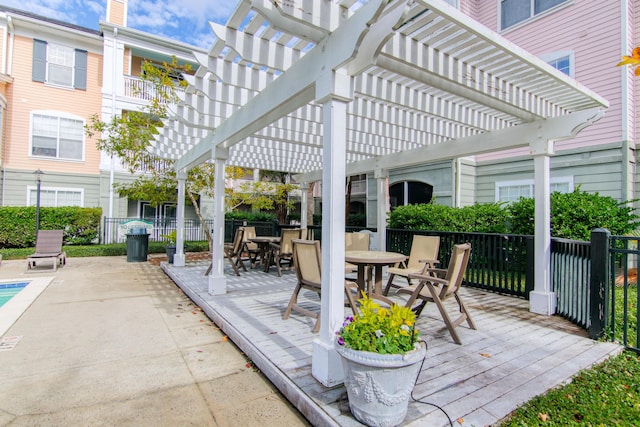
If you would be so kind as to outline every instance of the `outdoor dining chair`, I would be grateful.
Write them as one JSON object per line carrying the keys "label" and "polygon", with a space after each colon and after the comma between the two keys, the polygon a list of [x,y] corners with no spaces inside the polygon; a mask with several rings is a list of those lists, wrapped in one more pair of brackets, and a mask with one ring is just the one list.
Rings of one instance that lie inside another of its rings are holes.
{"label": "outdoor dining chair", "polygon": [[247,260],[250,264],[251,268],[255,268],[261,253],[261,251],[258,244],[249,240],[256,237],[256,230],[254,226],[244,226],[239,228],[244,229],[243,238],[243,244],[242,251],[243,261]]}
{"label": "outdoor dining chair", "polygon": [[[321,292],[321,252],[320,241],[312,240],[292,239],[292,251],[296,267],[297,283],[287,307],[283,315],[283,319],[287,320],[293,310],[302,314],[317,319],[311,332],[318,333],[320,326],[320,312],[313,311],[298,303],[299,294],[302,289],[306,289],[315,292],[320,296]],[[357,289],[357,285],[353,282],[345,281],[345,305],[349,306],[355,315],[357,311],[356,301],[352,290]]]}
{"label": "outdoor dining chair", "polygon": [[404,286],[397,283],[393,283],[395,276],[403,276],[407,281],[407,285],[412,285],[410,275],[422,272],[426,268],[434,268],[438,262],[438,257],[440,245],[440,237],[436,236],[414,235],[412,241],[408,262],[397,265],[393,267],[389,267],[387,271],[388,279],[383,295],[387,296],[391,287],[396,288],[400,288]]}
{"label": "outdoor dining chair", "polygon": [[270,244],[269,259],[266,268],[267,273],[271,263],[275,264],[279,276],[282,277],[282,271],[285,266],[290,270],[294,265],[292,239],[300,239],[307,236],[303,236],[303,229],[298,228],[296,229],[283,229],[282,232],[280,242]]}
{"label": "outdoor dining chair", "polygon": [[[466,321],[469,327],[475,331],[476,327],[458,292],[461,286],[468,263],[472,246],[468,243],[454,245],[452,252],[448,269],[426,268],[422,273],[410,274],[408,278],[420,280],[417,284],[398,289],[397,294],[408,294],[409,298],[404,306],[411,307],[418,317],[428,302],[435,303],[454,342],[461,344],[461,340],[455,329],[459,325]],[[455,320],[451,320],[444,303],[452,297],[456,299],[460,314]],[[415,304],[419,299],[419,304]]]}
{"label": "outdoor dining chair", "polygon": [[[240,226],[235,233],[233,242],[224,245],[223,250],[224,254],[224,258],[228,259],[230,264],[234,271],[237,276],[240,276],[239,267],[241,267],[246,272],[247,270],[241,257],[242,253],[244,231]],[[205,276],[210,274],[212,270],[213,264],[211,263],[205,273]]]}
{"label": "outdoor dining chair", "polygon": [[[370,234],[357,232],[351,233],[345,233],[345,252],[350,251],[368,251],[370,248]],[[345,262],[345,272],[346,274],[357,272],[357,266],[351,263]]]}

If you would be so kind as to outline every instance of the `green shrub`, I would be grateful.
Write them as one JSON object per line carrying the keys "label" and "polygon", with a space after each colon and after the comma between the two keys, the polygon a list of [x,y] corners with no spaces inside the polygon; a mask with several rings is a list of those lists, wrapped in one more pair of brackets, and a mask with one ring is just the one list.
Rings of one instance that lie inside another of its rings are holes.
{"label": "green shrub", "polygon": [[[563,193],[555,192],[551,194],[551,235],[555,237],[588,241],[592,230],[596,228],[606,228],[614,235],[623,235],[637,228],[639,224],[638,217],[625,203],[621,203],[610,197],[581,191],[578,186],[572,193]],[[512,218],[512,232],[516,234],[534,234],[534,215],[535,209],[534,200],[530,198],[523,198],[507,206]]]}
{"label": "green shrub", "polygon": [[[98,240],[102,212],[101,208],[59,207],[42,207],[40,211],[40,230],[54,230],[59,229],[64,230],[64,244],[77,244],[84,245],[93,243]],[[23,248],[35,246],[36,207],[30,206],[28,207],[0,207],[0,248]]]}
{"label": "green shrub", "polygon": [[477,204],[461,208],[456,208],[433,203],[423,204],[400,206],[390,213],[388,223],[390,228],[421,230],[432,230],[456,232],[469,231],[491,233],[507,233],[507,225],[509,221],[508,214],[500,203],[484,204]]}
{"label": "green shrub", "polygon": [[235,220],[258,221],[276,221],[276,217],[274,214],[263,212],[237,212],[228,212],[224,215],[226,220]]}

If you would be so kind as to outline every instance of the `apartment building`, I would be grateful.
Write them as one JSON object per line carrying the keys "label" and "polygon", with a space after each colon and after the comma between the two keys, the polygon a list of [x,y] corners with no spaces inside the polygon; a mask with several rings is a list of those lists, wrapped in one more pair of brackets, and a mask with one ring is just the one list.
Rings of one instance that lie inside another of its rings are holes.
{"label": "apartment building", "polygon": [[[551,160],[551,191],[569,192],[578,186],[584,191],[610,196],[619,201],[635,200],[639,196],[637,162],[638,121],[636,106],[639,94],[637,87],[640,82],[628,68],[615,67],[622,57],[640,43],[640,0],[628,0],[605,2],[594,0],[460,0],[452,3],[461,11],[567,74],[609,101],[610,105],[603,118],[583,131],[575,139],[555,142],[556,153]],[[471,157],[417,167],[391,170],[389,176],[391,206],[406,204],[414,200],[434,199],[439,204],[458,206],[480,203],[517,200],[520,196],[534,197],[534,162],[526,149]],[[376,225],[375,179],[370,174],[367,178],[367,224]]]}
{"label": "apartment building", "polygon": [[[154,209],[143,201],[122,199],[112,189],[114,183],[133,179],[119,161],[97,151],[94,141],[84,135],[83,128],[92,114],[99,113],[106,122],[115,114],[138,108],[146,102],[139,77],[142,62],[146,60],[160,64],[175,55],[182,62],[195,63],[193,51],[206,54],[206,50],[132,29],[127,27],[127,0],[108,0],[106,21],[100,23],[99,32],[0,6],[0,104],[1,108],[0,163],[2,176],[1,205],[34,204],[36,183],[34,171],[42,171],[42,206],[78,205],[102,207],[105,217],[172,217],[174,208],[170,203]],[[638,35],[640,0],[608,2],[592,0],[446,0],[449,4],[574,78],[609,101],[610,105],[604,117],[571,140],[555,142],[556,152],[551,161],[552,190],[571,191],[578,186],[583,190],[613,197],[621,201],[638,198],[640,194],[636,170],[638,130],[635,105],[638,101],[638,80],[629,69],[615,66],[623,55],[640,43]],[[389,170],[389,193],[391,206],[435,200],[440,204],[463,206],[475,203],[516,200],[519,196],[533,196],[533,162],[527,150],[515,150]],[[351,204],[353,212],[366,212],[368,225],[375,226],[377,219],[375,178],[370,174],[352,177]],[[316,185],[314,189],[318,206],[322,186]]]}
{"label": "apartment building", "polygon": [[193,53],[197,47],[127,28],[127,0],[108,0],[106,21],[99,23],[99,30],[84,28],[22,11],[0,6],[0,96],[2,133],[0,132],[1,206],[35,205],[37,175],[41,178],[40,206],[68,206],[101,207],[106,217],[173,217],[176,209],[172,203],[154,207],[142,200],[129,200],[118,195],[113,189],[113,183],[130,181],[134,178],[120,160],[99,152],[96,146],[96,137],[90,139],[85,133],[85,128],[94,114],[107,122],[115,115],[138,109],[148,101],[150,95],[141,78],[142,64],[147,61],[160,65],[175,56],[180,64],[194,64]]}

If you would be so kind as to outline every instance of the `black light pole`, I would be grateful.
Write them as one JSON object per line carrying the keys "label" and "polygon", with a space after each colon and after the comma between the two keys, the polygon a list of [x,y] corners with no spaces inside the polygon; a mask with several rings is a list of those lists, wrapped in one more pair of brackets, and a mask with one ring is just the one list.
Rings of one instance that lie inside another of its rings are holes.
{"label": "black light pole", "polygon": [[36,232],[35,236],[36,240],[36,245],[38,236],[40,221],[40,202],[41,182],[41,178],[44,173],[38,168],[34,173],[36,176],[36,181],[37,185],[36,190]]}

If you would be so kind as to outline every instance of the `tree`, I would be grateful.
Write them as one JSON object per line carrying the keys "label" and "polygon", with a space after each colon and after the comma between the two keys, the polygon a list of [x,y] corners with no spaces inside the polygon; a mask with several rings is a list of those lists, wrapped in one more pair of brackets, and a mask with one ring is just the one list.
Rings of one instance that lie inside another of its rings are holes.
{"label": "tree", "polygon": [[289,182],[289,174],[284,172],[272,171],[261,171],[260,181],[242,184],[237,191],[229,195],[229,205],[233,208],[243,205],[251,206],[255,210],[275,210],[276,217],[279,223],[283,224],[287,223],[288,212],[295,206],[290,197],[291,194],[298,186]]}
{"label": "tree", "polygon": [[[114,114],[109,122],[102,121],[97,114],[93,115],[84,130],[90,138],[95,134],[100,135],[97,142],[98,148],[108,154],[117,156],[132,174],[141,172],[132,183],[117,184],[113,185],[120,196],[136,199],[147,200],[154,207],[167,202],[175,202],[177,198],[177,178],[174,160],[164,159],[148,150],[153,139],[163,125],[162,120],[169,116],[169,105],[177,103],[178,99],[176,92],[177,88],[183,88],[188,84],[181,77],[182,73],[188,73],[191,69],[189,65],[181,66],[175,56],[170,63],[165,62],[159,67],[147,61],[142,65],[142,80],[148,84],[142,85],[150,96],[149,103],[137,111],[127,111],[118,116]],[[210,248],[212,248],[212,236],[199,207],[199,195],[213,197],[214,166],[208,162],[188,171],[186,185],[186,194],[206,233]],[[226,170],[227,177],[233,178],[243,175],[241,168],[231,167]]]}

